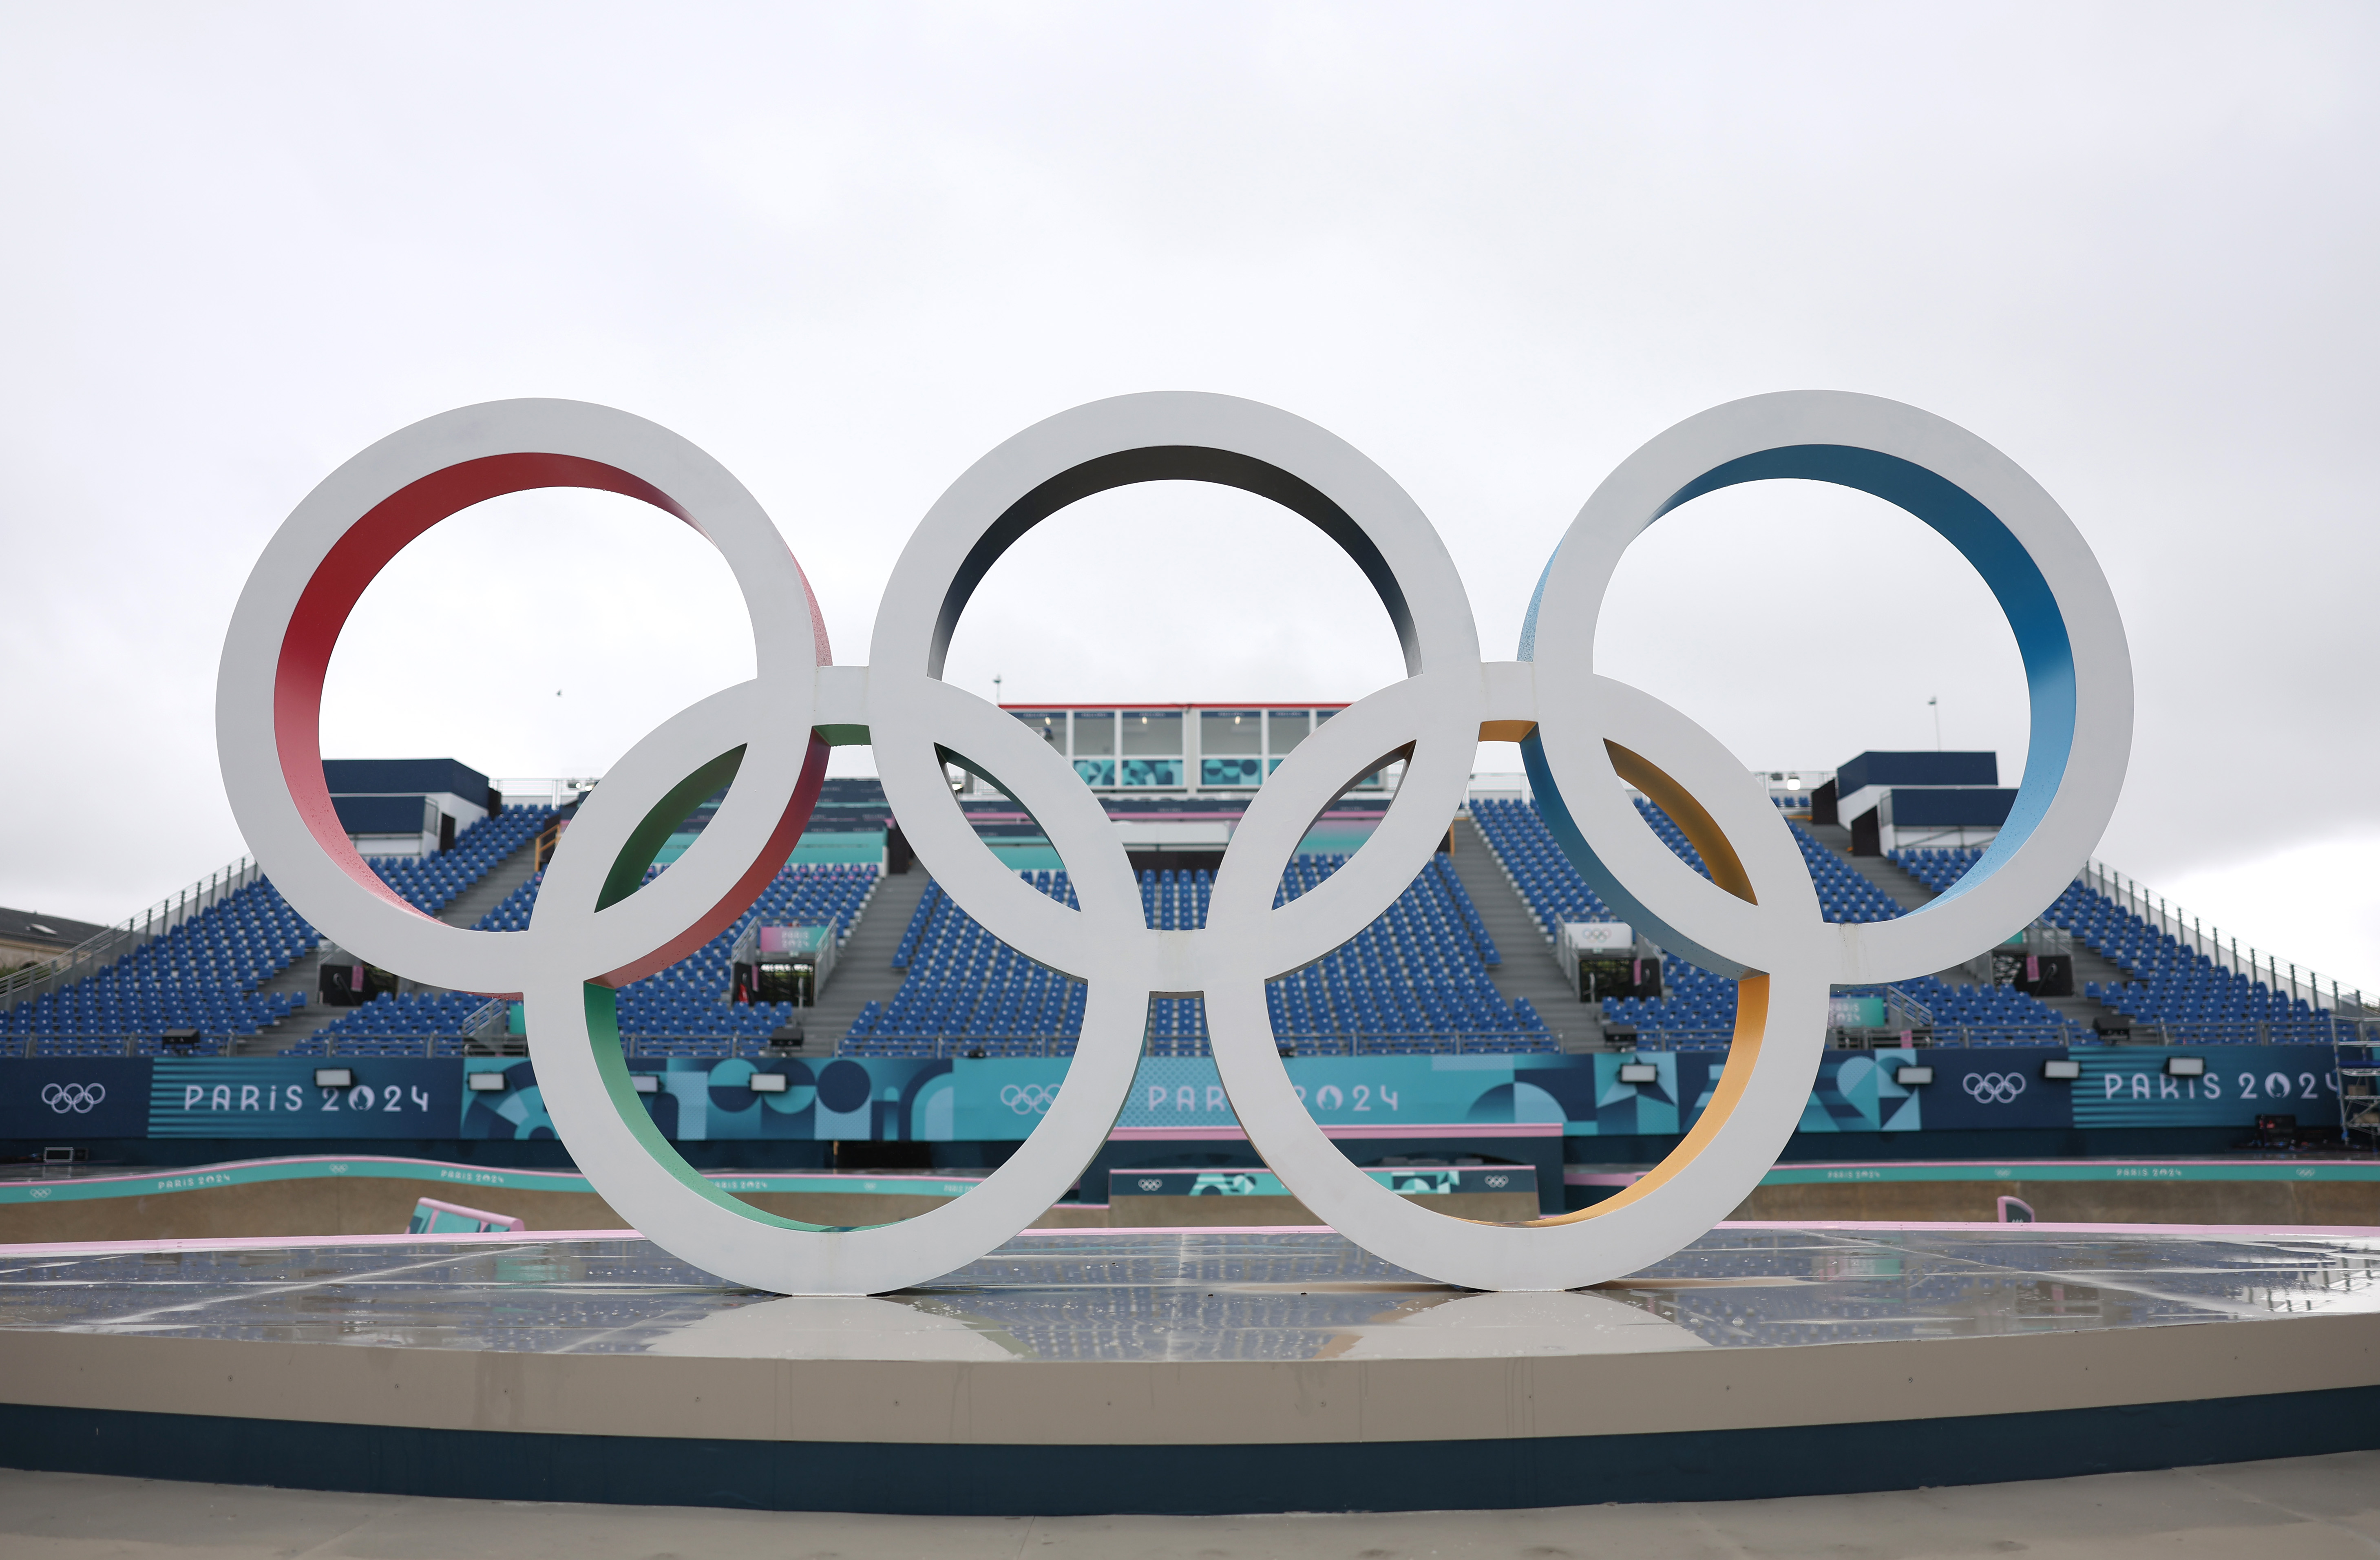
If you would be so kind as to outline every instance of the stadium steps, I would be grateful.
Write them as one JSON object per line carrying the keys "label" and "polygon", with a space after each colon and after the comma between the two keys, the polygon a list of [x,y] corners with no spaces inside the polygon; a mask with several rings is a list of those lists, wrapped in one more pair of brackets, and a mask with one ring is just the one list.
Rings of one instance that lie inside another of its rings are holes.
{"label": "stadium steps", "polygon": [[535,874],[537,859],[537,839],[533,837],[490,870],[487,875],[458,895],[439,913],[439,919],[448,924],[470,928]]}
{"label": "stadium steps", "polygon": [[288,1017],[253,1035],[236,1037],[227,1054],[237,1056],[265,1056],[281,1054],[291,1046],[316,1034],[349,1010],[321,1005],[312,1001],[319,981],[319,945],[307,947],[289,965],[256,988],[259,995],[298,994],[307,998],[310,1005],[295,1010]]}
{"label": "stadium steps", "polygon": [[1851,830],[1840,825],[1803,825],[1814,838],[1837,853],[1905,913],[1919,908],[1937,896],[1932,889],[1905,872],[1888,857],[1852,855]]}
{"label": "stadium steps", "polygon": [[1486,971],[1500,998],[1508,1003],[1525,997],[1567,1051],[1592,1050],[1602,1046],[1600,1018],[1575,998],[1552,954],[1547,934],[1510,880],[1476,824],[1468,816],[1456,818],[1451,828],[1454,871],[1494,942],[1503,962]]}
{"label": "stadium steps", "polygon": [[892,960],[931,877],[922,865],[914,865],[907,873],[882,875],[838,954],[835,971],[817,1006],[805,1016],[805,1051],[831,1054],[839,1050],[855,1020],[869,1000],[890,1007],[906,974],[892,967]]}
{"label": "stadium steps", "polygon": [[[536,842],[533,838],[444,907],[438,917],[446,924],[469,927],[532,876],[536,865]],[[305,1007],[275,1025],[235,1042],[230,1054],[256,1056],[280,1054],[298,1042],[307,1040],[351,1010],[318,1005]],[[318,981],[316,949],[310,949],[285,970],[257,988],[258,994],[314,993]],[[407,981],[406,989],[434,993],[445,988]]]}
{"label": "stadium steps", "polygon": [[[1919,908],[1938,895],[1886,857],[1863,857],[1852,855],[1850,829],[1840,826],[1805,826],[1814,837],[1838,853],[1906,912]],[[2129,979],[2122,971],[2077,941],[2072,945],[2074,997],[2039,997],[2039,1000],[2062,1013],[2071,1022],[2087,1029],[2101,1017],[2115,1022],[2130,1022],[2106,1005],[2082,995],[2087,982],[2113,983]],[[1937,972],[1935,977],[1951,984],[1975,984],[1975,974],[1963,965]]]}
{"label": "stadium steps", "polygon": [[2128,1025],[2133,1021],[2115,1008],[2081,995],[2089,982],[2099,982],[2104,988],[2131,980],[2131,974],[2085,945],[2078,938],[2071,944],[2075,997],[2064,998],[2043,998],[2050,1004],[2074,1015],[2075,1022],[2087,1025],[2102,1016],[2114,1024]]}

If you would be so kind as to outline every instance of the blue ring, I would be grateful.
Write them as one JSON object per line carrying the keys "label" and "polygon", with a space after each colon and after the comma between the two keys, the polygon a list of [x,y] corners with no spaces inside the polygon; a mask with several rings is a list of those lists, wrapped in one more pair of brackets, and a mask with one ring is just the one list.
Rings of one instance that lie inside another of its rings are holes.
{"label": "blue ring", "polygon": [[[1980,860],[1933,904],[1955,898],[1987,879],[2020,851],[2045,816],[2061,784],[2071,755],[2077,719],[2077,676],[2070,635],[2048,583],[2024,545],[1987,506],[1957,484],[1910,460],[1863,448],[1835,444],[1799,444],[1753,453],[1722,464],[1677,490],[1653,514],[1654,521],[1698,496],[1750,481],[1788,478],[1822,481],[1871,493],[1919,518],[1957,549],[1992,590],[2017,640],[2028,681],[2031,721],[2027,766],[2007,821]],[[1606,881],[1621,887],[1602,865],[1563,802],[1535,730],[1522,744],[1524,760],[1549,830],[1571,861],[1600,889]],[[1518,659],[1534,662],[1536,623],[1552,564],[1550,558],[1532,596],[1520,639]],[[1655,919],[1622,888],[1604,896],[1651,920]]]}

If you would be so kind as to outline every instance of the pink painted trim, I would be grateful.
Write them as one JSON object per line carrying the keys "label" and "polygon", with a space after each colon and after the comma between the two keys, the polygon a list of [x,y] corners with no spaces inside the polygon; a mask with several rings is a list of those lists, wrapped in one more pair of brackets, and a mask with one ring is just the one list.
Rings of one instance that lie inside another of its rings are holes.
{"label": "pink painted trim", "polygon": [[[645,1239],[635,1229],[611,1229],[434,1235],[372,1235],[301,1238],[227,1238],[132,1241],[60,1242],[0,1245],[0,1262],[40,1256],[321,1248],[390,1248],[440,1244],[530,1244],[571,1240],[622,1240]],[[1861,1232],[2045,1232],[2130,1237],[2144,1235],[2192,1236],[2247,1240],[2272,1238],[2323,1238],[2380,1240],[2380,1227],[2268,1227],[2208,1225],[2001,1224],[1989,1222],[1723,1221],[1716,1228],[1755,1230],[1819,1229]],[[1243,1234],[1334,1233],[1326,1225],[1128,1227],[1083,1228],[1031,1227],[1018,1232],[1019,1238],[1072,1238],[1100,1234]]]}
{"label": "pink painted trim", "polygon": [[2243,1240],[2273,1237],[2319,1237],[2380,1240],[2380,1227],[2316,1227],[2232,1225],[2035,1223],[2009,1225],[1991,1221],[1960,1222],[1956,1221],[1723,1221],[1714,1227],[1730,1229],[1798,1229],[1887,1232],[1895,1231],[2030,1231],[2123,1236],[2155,1235],[2218,1237]]}
{"label": "pink painted trim", "polygon": [[[497,1230],[516,1234],[526,1230],[525,1221],[516,1215],[507,1215],[473,1208],[424,1196],[417,1201],[417,1213],[424,1207],[473,1219],[483,1224],[494,1226]],[[463,1233],[486,1233],[490,1231],[460,1232]]]}
{"label": "pink painted trim", "polygon": [[1020,1237],[1074,1237],[1102,1234],[1152,1234],[1179,1236],[1186,1233],[1213,1234],[1337,1233],[1321,1224],[1293,1226],[1201,1226],[1120,1227],[1089,1228],[1030,1227],[1018,1233]]}
{"label": "pink painted trim", "polygon": [[1955,1167],[1999,1166],[2067,1165],[2083,1162],[2098,1165],[2183,1166],[2281,1163],[2369,1163],[2369,1155],[2342,1154],[2328,1155],[2235,1154],[2194,1156],[2128,1157],[2078,1156],[2019,1158],[1900,1159],[1888,1161],[1779,1161],[1776,1167],[1800,1169],[1917,1166]]}
{"label": "pink painted trim", "polygon": [[1083,703],[1031,703],[1002,704],[997,707],[1004,712],[1062,710],[1187,711],[1195,708],[1225,711],[1239,709],[1258,710],[1329,710],[1336,712],[1351,707],[1343,701],[1274,701],[1203,699],[1184,702],[1112,700]]}
{"label": "pink painted trim", "polygon": [[[1240,816],[1218,810],[1138,811],[1107,814],[1111,821],[1123,823],[1161,821],[1170,822],[1235,822]],[[1000,811],[968,805],[965,816],[973,822],[1027,823],[1038,821],[1030,814],[1020,811]],[[1318,816],[1317,822],[1337,821],[1342,823],[1379,822],[1385,810],[1357,809],[1342,812],[1327,812]],[[1226,800],[1240,801],[1248,799],[1234,793]]]}
{"label": "pink painted trim", "polygon": [[633,1229],[457,1233],[301,1237],[215,1238],[128,1241],[58,1242],[0,1245],[0,1261],[43,1255],[91,1255],[151,1252],[192,1252],[286,1249],[402,1247],[435,1244],[530,1244],[558,1240],[642,1240],[641,1233]]}
{"label": "pink painted trim", "polygon": [[[419,1166],[461,1169],[499,1168],[453,1162],[373,1155],[296,1155],[267,1156],[192,1166],[128,1168],[115,1174],[66,1177],[63,1181],[77,1185],[203,1174],[258,1166],[316,1163],[357,1164],[361,1163]],[[503,1168],[502,1174],[584,1179],[580,1172],[527,1168]],[[34,1184],[39,1178],[24,1177],[2,1184]]]}
{"label": "pink painted trim", "polygon": [[878,1174],[820,1170],[710,1170],[698,1173],[712,1179],[774,1177],[877,1182],[907,1181],[921,1183],[963,1183],[979,1187],[987,1177],[959,1174],[942,1175],[905,1173]]}
{"label": "pink painted trim", "polygon": [[[1321,1129],[1331,1139],[1360,1140],[1391,1138],[1537,1138],[1563,1136],[1562,1123],[1492,1123],[1485,1124],[1415,1124],[1410,1126],[1327,1125]],[[1164,1141],[1246,1141],[1245,1130],[1236,1127],[1116,1128],[1109,1134],[1111,1141],[1150,1142]]]}
{"label": "pink painted trim", "polygon": [[[2368,1163],[2362,1155],[2339,1155],[2325,1158],[2298,1155],[2269,1155],[2151,1158],[2089,1158],[2080,1160],[2070,1157],[1817,1162],[1779,1162],[1779,1169],[1861,1169],[1876,1167],[1924,1167],[1954,1168],[2018,1167],[2032,1166],[2065,1166],[2082,1163],[2108,1167],[2213,1166],[2229,1167],[2243,1164]],[[1648,1171],[1583,1171],[1565,1168],[1564,1185],[1631,1185]]]}
{"label": "pink painted trim", "polygon": [[[308,1155],[270,1156],[183,1167],[161,1167],[125,1170],[115,1174],[66,1177],[50,1184],[91,1185],[121,1181],[198,1175],[259,1166],[292,1164],[374,1164],[473,1171],[585,1180],[583,1171],[484,1166],[404,1156],[368,1155]],[[698,1172],[712,1179],[778,1176],[856,1180],[982,1183],[980,1176],[896,1173],[873,1175],[824,1170],[716,1170]],[[45,1178],[21,1177],[0,1184],[41,1184]]]}

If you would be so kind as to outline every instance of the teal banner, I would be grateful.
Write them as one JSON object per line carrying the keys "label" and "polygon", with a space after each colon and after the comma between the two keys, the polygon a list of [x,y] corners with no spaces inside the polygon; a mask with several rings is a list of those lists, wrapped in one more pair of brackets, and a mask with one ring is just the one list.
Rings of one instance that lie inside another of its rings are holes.
{"label": "teal banner", "polygon": [[[2339,1119],[2334,1052],[2327,1046],[2240,1046],[2198,1047],[2177,1051],[2127,1047],[2081,1047],[2071,1053],[2081,1065],[2082,1077],[2071,1085],[2073,1122],[2078,1127],[2188,1126],[2251,1122],[2261,1114],[2293,1115],[2301,1124],[2333,1124]],[[2203,1076],[2177,1077],[2166,1069],[2168,1056],[2186,1056],[2204,1063]]]}
{"label": "teal banner", "polygon": [[[0,1138],[60,1141],[134,1137],[344,1139],[552,1139],[533,1062],[524,1058],[112,1058],[0,1060]],[[2334,1053],[2324,1046],[1917,1048],[1826,1053],[1798,1127],[1802,1133],[2186,1126],[2250,1129],[2261,1115],[2292,1115],[2301,1126],[2330,1126],[2339,1119]],[[715,1058],[633,1060],[644,1107],[665,1135],[681,1141],[796,1140],[1016,1141],[1026,1137],[1054,1102],[1069,1064],[1061,1058]],[[1668,1137],[1689,1131],[1712,1100],[1725,1052],[1297,1058],[1283,1063],[1293,1090],[1322,1126],[1393,1136],[1398,1127],[1539,1126],[1570,1137]],[[1116,1125],[1126,1131],[1235,1131],[1238,1124],[1211,1059],[1142,1059]],[[2081,1069],[2077,1081],[2049,1079],[2046,1063],[2071,1058]],[[317,1071],[346,1073],[343,1087],[318,1082]]]}

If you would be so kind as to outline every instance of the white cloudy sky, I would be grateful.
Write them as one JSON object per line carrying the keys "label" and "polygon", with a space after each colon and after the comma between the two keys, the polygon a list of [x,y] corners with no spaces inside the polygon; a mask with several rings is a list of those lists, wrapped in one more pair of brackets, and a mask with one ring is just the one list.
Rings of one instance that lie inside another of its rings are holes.
{"label": "white cloudy sky", "polygon": [[[2099,553],[2126,615],[2141,696],[2132,771],[2101,856],[2285,957],[2380,977],[2380,740],[2365,689],[2372,647],[2377,15],[2367,6],[87,6],[0,7],[0,630],[14,702],[0,788],[0,903],[107,920],[240,853],[212,749],[212,684],[229,608],[267,536],[310,484],[366,442],[450,405],[526,393],[595,399],[666,422],[729,464],[766,503],[816,583],[841,659],[864,659],[875,599],[914,520],[967,462],[1027,422],[1093,397],[1155,387],[1224,391],[1283,405],[1351,439],[1406,485],[1446,534],[1493,654],[1510,654],[1530,585],[1566,520],[1618,459],[1679,417],[1753,392],[1820,385],[1900,397],[1955,419],[2010,453],[2060,498]],[[1769,483],[1698,501],[1636,545],[1604,622],[1603,667],[1678,703],[1751,764],[1828,765],[1874,747],[1947,742],[2022,760],[2023,699],[2012,639],[1945,544],[1874,500]],[[451,754],[504,776],[599,772],[660,719],[750,664],[728,576],[689,532],[625,501],[559,493],[483,505],[418,543],[365,599],[334,662],[326,740],[334,755]],[[958,635],[949,675],[1015,699],[1353,697],[1399,674],[1385,620],[1352,568],[1298,522],[1239,494],[1172,485],[1111,495],[1060,515],[1002,562]]]}

